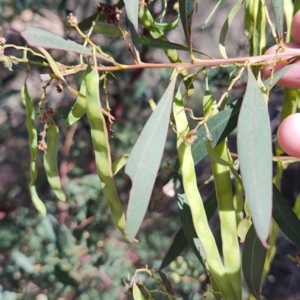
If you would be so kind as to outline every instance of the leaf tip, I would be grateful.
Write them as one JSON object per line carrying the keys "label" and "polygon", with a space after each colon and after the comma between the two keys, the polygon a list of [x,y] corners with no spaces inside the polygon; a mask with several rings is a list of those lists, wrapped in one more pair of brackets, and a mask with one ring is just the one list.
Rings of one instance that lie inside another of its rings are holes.
{"label": "leaf tip", "polygon": [[270,245],[264,240],[265,241],[261,240],[262,244],[265,249],[269,249],[270,247]]}

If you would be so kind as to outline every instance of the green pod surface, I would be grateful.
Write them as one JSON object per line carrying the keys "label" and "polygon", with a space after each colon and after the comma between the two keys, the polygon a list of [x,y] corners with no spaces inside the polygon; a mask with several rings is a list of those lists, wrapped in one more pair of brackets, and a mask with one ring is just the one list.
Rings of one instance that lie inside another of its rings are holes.
{"label": "green pod surface", "polygon": [[66,202],[67,198],[61,184],[57,162],[57,157],[59,142],[59,129],[52,119],[48,125],[47,134],[47,151],[44,155],[44,166],[48,181],[56,196],[60,201]]}
{"label": "green pod surface", "polygon": [[197,180],[194,165],[194,161],[192,155],[191,146],[186,144],[183,138],[185,132],[188,132],[189,128],[183,105],[182,96],[178,90],[173,107],[173,115],[176,123],[177,139],[177,148],[178,156],[182,173],[182,179],[184,190],[190,206],[191,210],[194,227],[205,253],[205,258],[210,272],[224,299],[228,299],[235,300],[239,299],[231,283],[227,273],[222,263],[214,237],[210,228],[208,222],[203,203],[197,184]]}
{"label": "green pod surface", "polygon": [[29,184],[29,189],[32,201],[36,209],[44,216],[46,216],[46,208],[44,204],[37,194],[35,183],[38,174],[37,169],[37,163],[36,165],[37,159],[38,149],[37,144],[38,146],[38,136],[37,131],[35,125],[35,113],[32,101],[29,95],[28,90],[26,84],[25,84],[21,92],[22,99],[26,109],[26,123],[29,135],[29,146],[31,155],[30,172],[31,180]]}
{"label": "green pod surface", "polygon": [[179,15],[175,20],[169,23],[164,23],[154,22],[154,27],[165,32],[166,31],[170,31],[174,29],[178,26],[180,18],[179,19]]}
{"label": "green pod surface", "polygon": [[86,70],[83,75],[82,80],[80,87],[80,95],[78,95],[74,104],[68,115],[66,120],[65,123],[66,126],[70,126],[72,125],[80,119],[86,112],[86,99],[81,96],[82,95],[86,95],[86,87],[84,78],[85,78],[87,70]]}
{"label": "green pod surface", "polygon": [[[230,167],[232,161],[228,155],[229,152],[226,139],[224,139],[213,149],[209,141],[207,141],[207,151],[211,159],[211,161],[218,204],[221,232],[224,265],[230,281],[238,297],[241,298],[241,275],[240,252],[237,235],[236,212],[233,203],[233,196],[230,171],[235,169]],[[218,113],[217,104],[209,90],[206,90],[203,102],[203,107],[205,115],[213,116]],[[235,175],[239,178],[239,174]]]}
{"label": "green pod surface", "polygon": [[138,17],[144,28],[148,30],[153,30],[154,20],[149,10],[145,7],[141,7],[139,11]]}
{"label": "green pod surface", "polygon": [[114,223],[126,239],[125,230],[125,216],[121,202],[119,198],[113,175],[108,134],[100,100],[99,89],[99,75],[97,70],[93,70],[89,67],[85,78],[86,88],[86,112],[90,124],[91,136],[94,149],[97,172],[100,179],[104,196],[109,205]]}

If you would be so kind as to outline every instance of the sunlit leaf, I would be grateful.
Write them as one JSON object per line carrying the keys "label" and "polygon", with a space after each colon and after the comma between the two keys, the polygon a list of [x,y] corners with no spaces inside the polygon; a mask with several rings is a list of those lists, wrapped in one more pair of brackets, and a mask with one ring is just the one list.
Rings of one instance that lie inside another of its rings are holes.
{"label": "sunlit leaf", "polygon": [[40,47],[37,47],[42,54],[44,55],[50,66],[53,72],[57,77],[58,78],[62,80],[62,82],[66,82],[66,81],[63,76],[58,66],[58,65],[49,53],[44,49]]}
{"label": "sunlit leaf", "polygon": [[132,181],[132,187],[130,193],[130,197],[127,212],[127,219],[126,232],[130,240],[135,237],[146,212],[155,180],[159,167],[163,152],[166,139],[169,122],[169,118],[172,105],[176,76],[174,76],[156,108],[147,122],[137,141],[132,150],[125,168],[125,172],[128,174]]}
{"label": "sunlit leaf", "polygon": [[145,300],[145,299],[142,293],[137,285],[135,281],[133,283],[133,296],[135,300]]}
{"label": "sunlit leaf", "polygon": [[241,173],[245,192],[248,200],[255,229],[262,243],[266,246],[266,241],[269,234],[272,208],[272,149],[271,130],[267,105],[261,92],[257,82],[250,68],[248,68],[248,79],[246,93],[245,93],[238,121],[238,129],[237,142]]}
{"label": "sunlit leaf", "polygon": [[[64,38],[58,35],[42,29],[32,27],[28,27],[25,31],[21,32],[22,37],[24,38],[29,45],[35,47],[39,47],[49,49],[55,49],[64,51],[69,52],[69,51],[88,56],[92,56],[92,50],[77,43],[73,41],[64,39]],[[96,57],[109,62],[113,62],[109,58],[97,53]]]}
{"label": "sunlit leaf", "polygon": [[252,224],[251,219],[245,218],[238,224],[237,233],[237,235],[240,239],[240,243],[244,243],[245,238],[247,233],[249,229]]}
{"label": "sunlit leaf", "polygon": [[118,173],[121,168],[125,166],[128,160],[129,154],[124,154],[124,155],[118,158],[112,165],[112,171],[114,175]]}
{"label": "sunlit leaf", "polygon": [[260,300],[260,289],[265,259],[267,250],[263,246],[258,238],[253,225],[252,225],[248,231],[245,240],[242,255],[242,268],[246,282],[251,292],[256,298],[256,299]]}

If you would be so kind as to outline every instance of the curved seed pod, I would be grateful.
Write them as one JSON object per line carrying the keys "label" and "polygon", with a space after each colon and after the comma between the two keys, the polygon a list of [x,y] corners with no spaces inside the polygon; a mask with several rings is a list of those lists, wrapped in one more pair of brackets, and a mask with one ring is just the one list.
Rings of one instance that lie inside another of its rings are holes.
{"label": "curved seed pod", "polygon": [[35,126],[35,114],[33,104],[28,92],[26,84],[25,84],[21,91],[22,99],[26,109],[26,122],[29,135],[29,144],[31,156],[31,160],[30,169],[31,180],[29,185],[29,189],[32,201],[36,209],[44,216],[46,216],[46,208],[44,204],[37,194],[35,183],[38,174],[37,171],[37,165],[36,165],[38,149],[37,144],[38,146],[38,135]]}
{"label": "curved seed pod", "polygon": [[60,180],[58,167],[57,162],[57,155],[59,143],[59,129],[52,119],[48,126],[47,133],[47,151],[44,155],[44,166],[48,181],[56,196],[60,201],[66,202],[67,198],[65,193],[62,188]]}
{"label": "curved seed pod", "polygon": [[125,230],[125,216],[121,202],[119,198],[113,175],[111,158],[110,153],[110,148],[105,120],[102,111],[102,107],[100,102],[99,87],[99,75],[97,69],[93,70],[90,68],[85,78],[86,88],[86,111],[89,122],[90,123],[91,135],[94,148],[97,171],[100,179],[104,196],[109,205],[114,223],[126,239]]}
{"label": "curved seed pod", "polygon": [[154,20],[149,10],[145,7],[141,7],[138,14],[140,22],[141,22],[144,28],[148,30],[153,30]]}
{"label": "curved seed pod", "polygon": [[66,120],[65,123],[66,126],[70,126],[72,125],[80,119],[86,112],[86,99],[81,96],[86,94],[86,88],[85,81],[84,79],[88,70],[88,67],[83,75],[83,76],[80,88],[79,95],[78,95],[74,104],[68,115]]}
{"label": "curved seed pod", "polygon": [[160,30],[165,31],[170,31],[174,29],[178,26],[180,18],[178,14],[178,17],[173,21],[169,23],[164,23],[154,22],[154,27]]}
{"label": "curved seed pod", "polygon": [[[227,146],[227,140],[223,139],[213,150],[209,139],[206,144],[208,153],[210,157],[212,167],[218,205],[221,228],[222,246],[224,261],[224,265],[230,281],[238,297],[241,298],[241,273],[240,250],[236,233],[237,229],[236,218],[236,212],[233,203],[233,195],[230,172],[233,171],[237,179],[242,184],[239,174],[237,173],[232,164],[231,156],[229,156],[229,150]],[[207,87],[203,101],[203,108],[206,115],[213,116],[218,113],[217,105],[216,101]]]}
{"label": "curved seed pod", "polygon": [[177,148],[178,156],[182,173],[182,179],[185,195],[188,201],[191,210],[194,227],[204,251],[206,260],[209,270],[221,293],[224,299],[239,299],[231,283],[220,257],[215,239],[209,226],[202,199],[198,189],[196,176],[194,166],[194,161],[192,155],[191,146],[186,144],[183,137],[185,132],[188,130],[188,123],[183,106],[182,97],[179,90],[175,98],[173,109],[173,113],[176,125],[177,137]]}

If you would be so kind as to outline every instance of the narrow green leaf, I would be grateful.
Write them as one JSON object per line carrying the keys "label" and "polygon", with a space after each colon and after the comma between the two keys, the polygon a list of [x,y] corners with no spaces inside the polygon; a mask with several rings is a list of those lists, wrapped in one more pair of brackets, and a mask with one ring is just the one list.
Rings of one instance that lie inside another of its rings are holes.
{"label": "narrow green leaf", "polygon": [[124,155],[120,157],[113,163],[112,167],[112,171],[114,175],[118,173],[121,168],[125,166],[128,160],[129,154],[124,154]]}
{"label": "narrow green leaf", "polygon": [[44,49],[40,47],[37,47],[40,52],[44,55],[49,64],[49,65],[53,72],[57,77],[58,78],[62,80],[62,82],[65,82],[66,84],[66,81],[63,76],[63,75],[58,66],[58,65],[49,53]]}
{"label": "narrow green leaf", "polygon": [[238,0],[228,15],[222,27],[219,38],[219,49],[221,54],[223,58],[227,58],[225,43],[227,34],[231,24],[235,17],[237,13],[238,13],[245,1],[246,0]]}
{"label": "narrow green leaf", "polygon": [[246,236],[243,249],[242,256],[242,268],[246,282],[251,292],[256,298],[258,300],[262,299],[260,297],[261,282],[264,265],[267,250],[263,247],[256,233],[253,224],[249,230]]}
{"label": "narrow green leaf", "polygon": [[78,26],[82,31],[89,30],[91,27],[93,23],[96,19],[98,15],[99,15],[99,21],[102,22],[100,21],[104,22],[106,20],[106,16],[104,14],[98,14],[98,12],[96,13],[84,20],[79,23]]}
{"label": "narrow green leaf", "polygon": [[282,39],[283,37],[283,25],[284,13],[284,9],[283,4],[284,6],[284,1],[282,0],[271,0],[272,6],[273,6],[275,21],[275,26],[276,32],[278,39]]}
{"label": "narrow green leaf", "polygon": [[179,0],[179,8],[180,16],[182,23],[183,28],[187,44],[187,45],[191,52],[192,46],[191,35],[192,19],[194,11],[195,0]]}
{"label": "narrow green leaf", "polygon": [[106,36],[115,37],[121,37],[123,36],[121,30],[115,25],[107,23],[99,22],[95,25],[94,30],[95,32],[102,35]]}
{"label": "narrow green leaf", "polygon": [[159,270],[156,271],[159,273],[159,274],[161,278],[163,283],[165,286],[167,290],[169,295],[174,296],[174,293],[170,282],[167,277],[167,276],[163,271]]}
{"label": "narrow green leaf", "polygon": [[294,13],[299,10],[300,10],[300,1],[298,0],[297,0],[292,1],[294,2]]}
{"label": "narrow green leaf", "polygon": [[183,227],[181,227],[176,234],[169,249],[166,254],[162,261],[159,269],[162,269],[168,265],[175,259],[187,248],[189,244],[184,232]]}
{"label": "narrow green leaf", "polygon": [[238,129],[237,142],[241,173],[246,195],[250,208],[254,226],[259,238],[266,247],[267,245],[266,241],[268,237],[270,229],[271,214],[272,208],[272,148],[271,131],[268,110],[266,103],[256,80],[250,68],[248,68],[248,78],[247,87],[241,109],[238,122]]}
{"label": "narrow green leaf", "polygon": [[[73,52],[87,56],[93,56],[92,50],[77,43],[73,41],[64,39],[64,38],[58,35],[42,29],[30,27],[28,27],[25,31],[21,32],[22,37],[24,38],[29,45],[35,47],[39,47],[49,49],[55,49],[64,51],[69,52],[69,51]],[[96,53],[96,57],[109,62],[113,63],[113,61],[103,55]]]}
{"label": "narrow green leaf", "polygon": [[[207,125],[212,135],[214,140],[211,144],[213,148],[221,141],[229,135],[236,127],[239,113],[242,102],[242,98],[234,101],[229,105],[227,106],[225,110],[220,111],[217,115],[208,120]],[[192,152],[195,165],[201,161],[207,154],[206,143],[206,131],[204,127],[200,127],[197,133],[197,138],[192,145]],[[274,87],[277,81],[290,69],[292,65],[288,65],[283,68],[279,71],[275,73],[271,86]],[[265,87],[269,86],[270,78],[264,81]]]}
{"label": "narrow green leaf", "polygon": [[[221,111],[215,116],[208,120],[207,125],[209,130],[213,137],[213,142],[211,142],[212,147],[214,147],[221,141],[225,138],[236,128],[237,124],[238,116],[242,102],[241,98],[231,103],[226,109]],[[192,153],[195,165],[200,161],[207,155],[206,141],[206,137],[207,133],[203,125],[197,132],[197,138],[192,145]]]}
{"label": "narrow green leaf", "polygon": [[[201,243],[198,237],[193,224],[191,210],[189,204],[184,193],[178,193],[178,201],[180,216],[182,224],[182,227],[184,231],[186,238],[192,249],[195,254],[204,268],[206,267],[203,261],[202,256],[203,256]],[[209,221],[214,213],[217,207],[217,200],[215,194],[208,199],[204,203],[205,212],[208,220]]]}
{"label": "narrow green leaf", "polygon": [[139,4],[139,0],[124,0],[125,7],[129,24],[130,31],[133,44],[137,60],[140,61],[138,48],[138,22]]}
{"label": "narrow green leaf", "polygon": [[[275,86],[276,84],[287,71],[292,67],[293,67],[293,64],[289,64],[281,69],[275,73],[272,79],[271,78],[266,79],[263,83],[266,88],[269,86],[270,85],[270,89],[271,88]],[[271,82],[271,86],[270,83]],[[271,81],[272,80],[272,83]]]}
{"label": "narrow green leaf", "polygon": [[293,243],[300,249],[300,221],[292,209],[287,203],[275,185],[273,185],[273,199],[274,203],[273,208],[273,217],[279,227],[289,240]]}
{"label": "narrow green leaf", "polygon": [[202,27],[204,29],[209,21],[215,13],[222,2],[222,0],[219,0],[215,5],[214,7],[206,19]]}
{"label": "narrow green leaf", "polygon": [[132,187],[130,193],[130,197],[127,210],[127,219],[126,232],[130,240],[134,238],[140,226],[146,212],[155,180],[159,167],[164,148],[168,129],[170,112],[171,110],[175,84],[177,76],[174,76],[152,115],[147,122],[132,150],[125,168],[125,171],[132,180]]}

